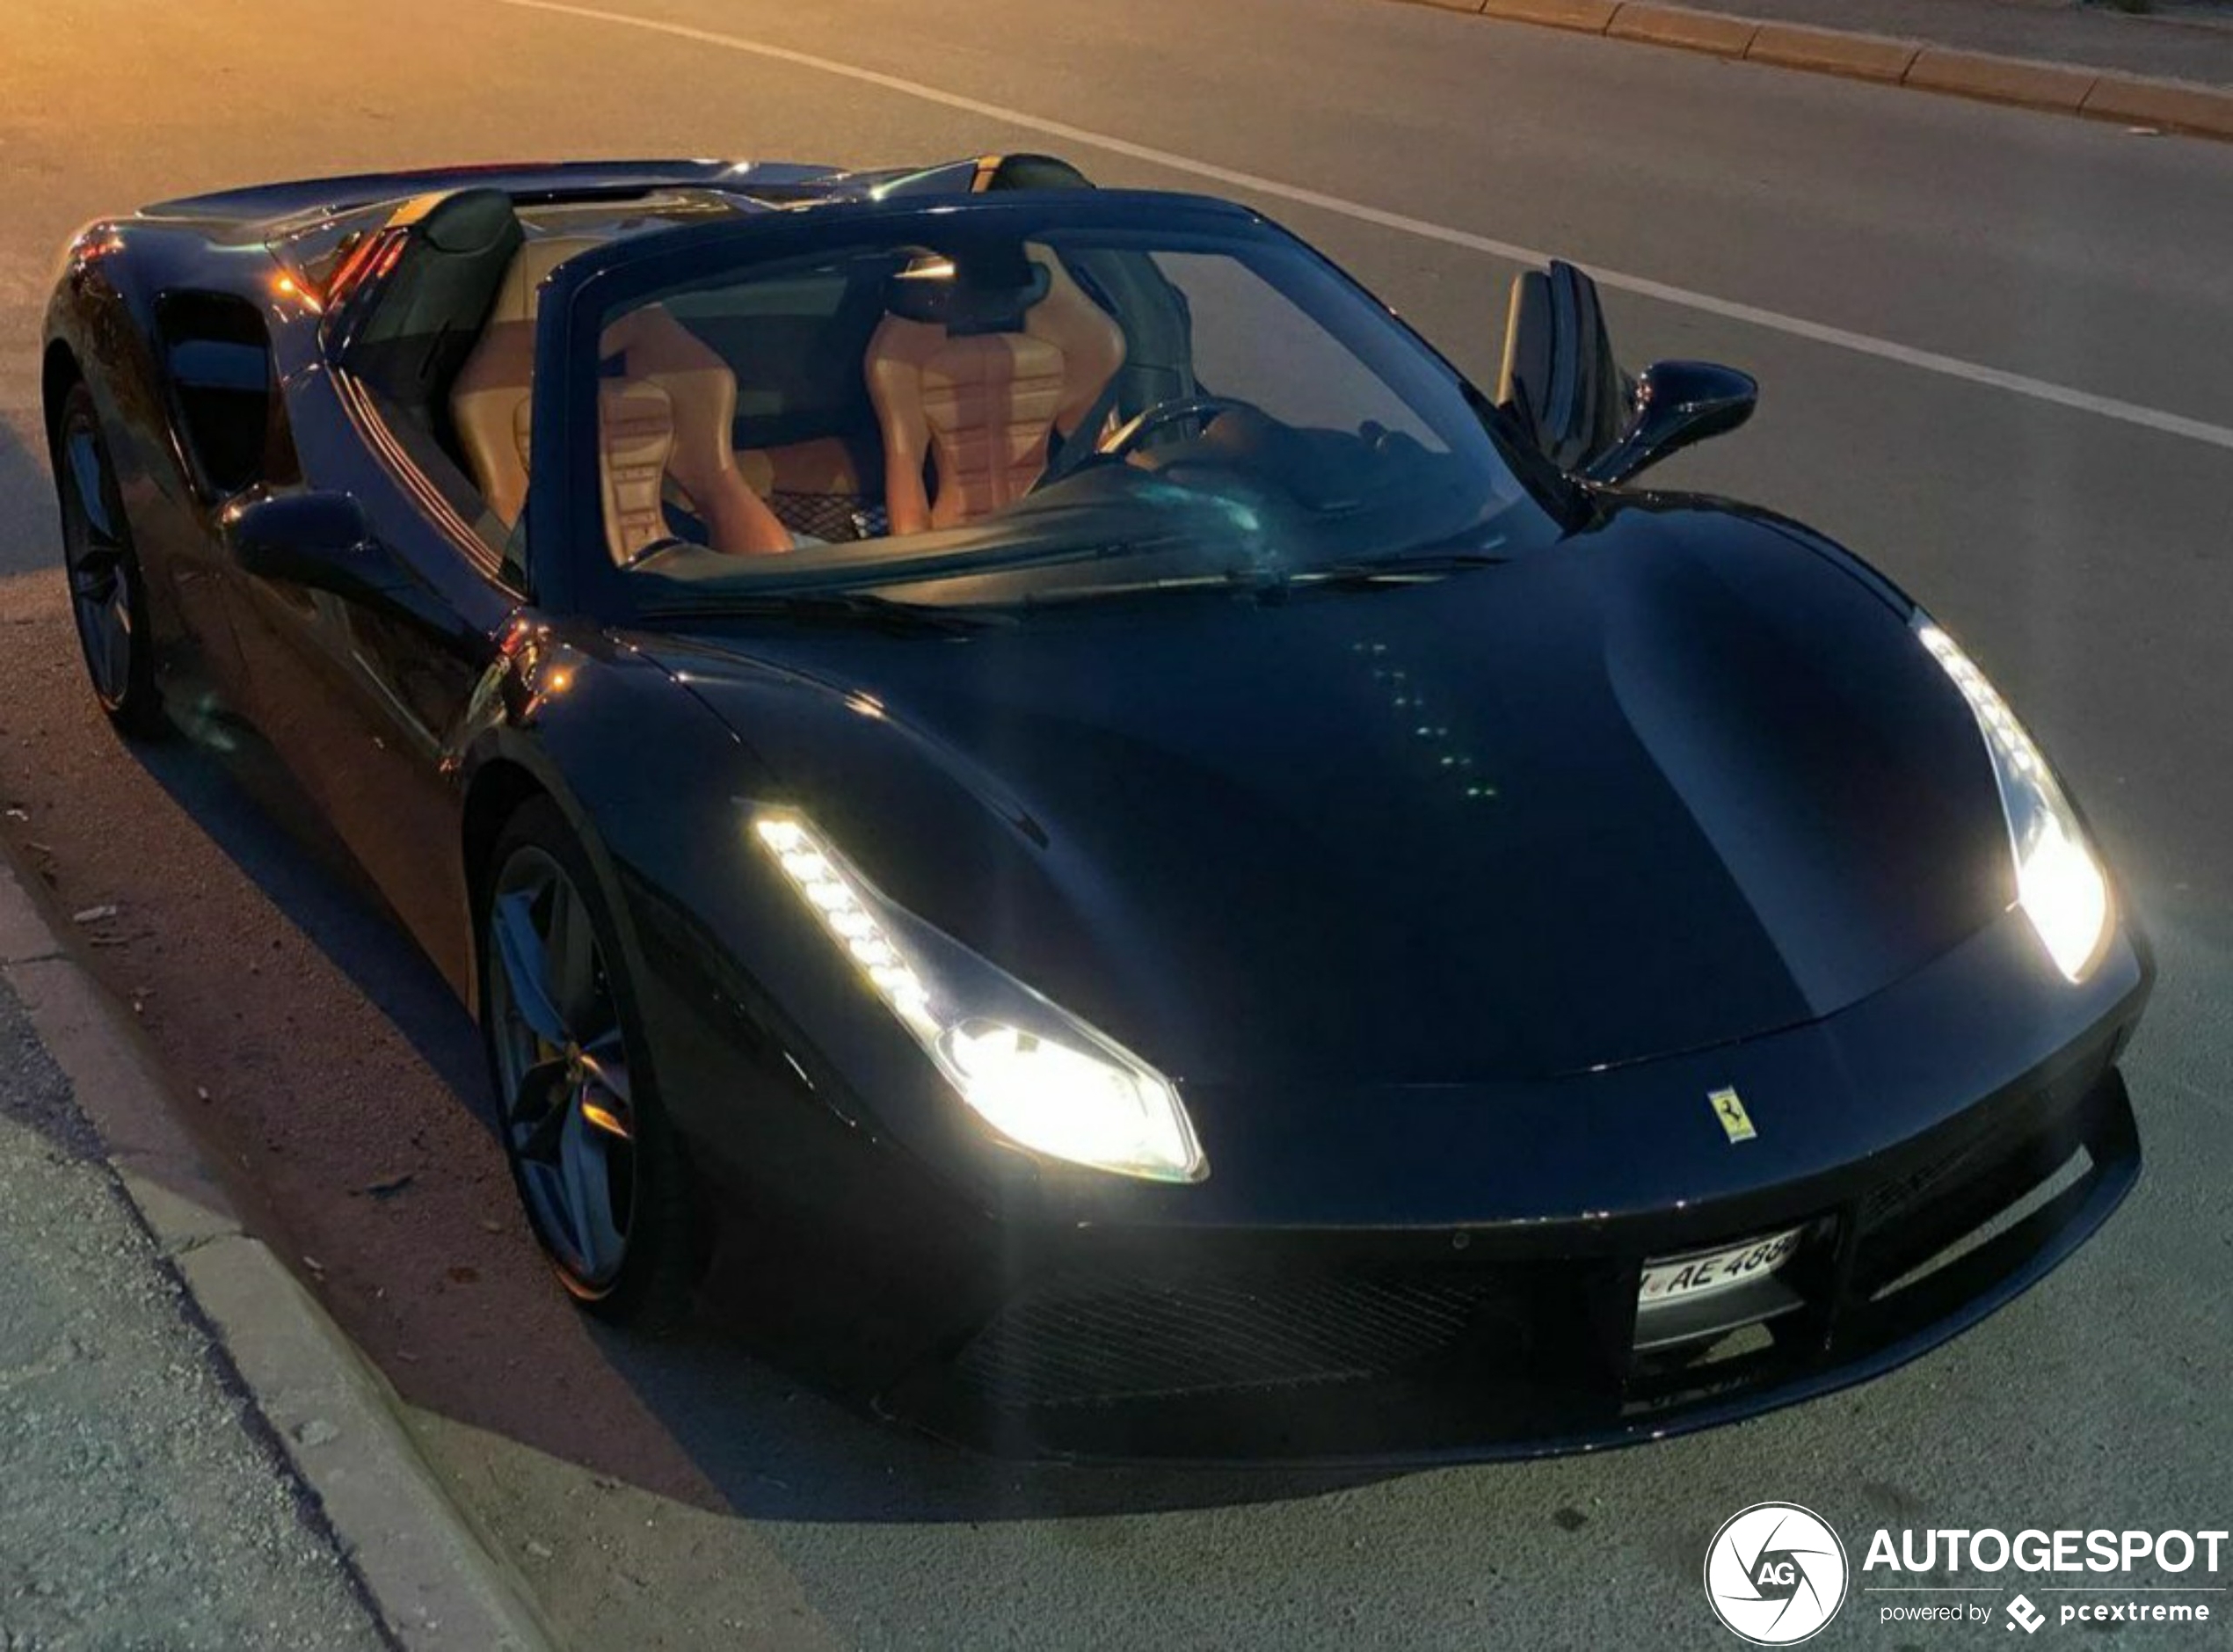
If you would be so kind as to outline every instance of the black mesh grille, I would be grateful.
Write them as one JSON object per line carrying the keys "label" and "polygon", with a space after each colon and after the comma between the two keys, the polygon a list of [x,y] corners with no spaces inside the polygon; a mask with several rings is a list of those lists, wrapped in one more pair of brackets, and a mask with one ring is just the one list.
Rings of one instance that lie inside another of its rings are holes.
{"label": "black mesh grille", "polygon": [[2001,1112],[1981,1136],[1937,1154],[1873,1187],[1861,1202],[1853,1281],[1864,1292],[1883,1290],[1997,1219],[2001,1213],[2069,1161],[2084,1139],[2089,1116],[2081,1103],[2096,1068],[2079,1068]]}
{"label": "black mesh grille", "polygon": [[1964,1189],[1968,1183],[1990,1177],[2012,1159],[2043,1153],[2058,1162],[2075,1144],[2076,1110],[2098,1072],[2090,1066],[2072,1069],[2055,1082],[2003,1109],[1982,1133],[1932,1155],[1871,1188],[1861,1202],[1858,1224],[1864,1234],[1909,1218]]}
{"label": "black mesh grille", "polygon": [[1346,1270],[1291,1274],[1283,1271],[1160,1281],[1077,1274],[1057,1276],[1010,1302],[964,1350],[958,1365],[964,1382],[1001,1404],[1047,1406],[1384,1377],[1416,1366],[1458,1345],[1495,1291],[1480,1273]]}
{"label": "black mesh grille", "polygon": [[812,492],[777,490],[768,495],[769,508],[784,525],[797,533],[837,543],[881,536],[888,532],[888,516],[883,502],[869,495],[851,492]]}
{"label": "black mesh grille", "polygon": [[1878,1227],[1927,1200],[1932,1192],[1972,1168],[1984,1162],[1996,1148],[2004,1148],[2006,1144],[1997,1134],[1939,1154],[1871,1189],[1862,1202],[1859,1224],[1866,1230]]}

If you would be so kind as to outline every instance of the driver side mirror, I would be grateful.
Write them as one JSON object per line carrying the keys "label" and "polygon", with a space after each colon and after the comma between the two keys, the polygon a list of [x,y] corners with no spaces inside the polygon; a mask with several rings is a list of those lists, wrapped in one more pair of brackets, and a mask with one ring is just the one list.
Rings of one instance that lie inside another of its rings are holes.
{"label": "driver side mirror", "polygon": [[1744,424],[1757,404],[1757,384],[1742,372],[1700,361],[1657,362],[1633,382],[1614,357],[1595,281],[1574,266],[1553,259],[1545,270],[1523,271],[1513,281],[1496,400],[1538,451],[1567,474],[1599,484],[1617,484],[1680,449]]}
{"label": "driver side mirror", "polygon": [[227,542],[241,567],[251,575],[327,592],[357,602],[392,603],[409,577],[375,537],[360,506],[352,495],[331,491],[272,494],[258,490],[234,499],[222,510],[220,521]]}
{"label": "driver side mirror", "polygon": [[1626,481],[1650,465],[1703,440],[1735,429],[1748,420],[1757,407],[1758,387],[1754,378],[1737,369],[1700,361],[1672,360],[1652,364],[1636,381],[1632,416],[1618,441],[1583,466],[1580,473],[1588,481],[1610,485]]}

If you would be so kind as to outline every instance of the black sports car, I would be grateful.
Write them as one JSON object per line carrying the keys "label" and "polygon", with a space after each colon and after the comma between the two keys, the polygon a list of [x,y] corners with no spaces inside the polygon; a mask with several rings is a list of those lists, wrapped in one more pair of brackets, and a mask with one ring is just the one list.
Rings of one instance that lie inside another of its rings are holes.
{"label": "black sports car", "polygon": [[691,162],[523,166],[321,179],[173,200],[88,228],[70,246],[47,316],[44,382],[75,610],[95,692],[120,726],[258,731],[479,1017],[521,1201],[564,1286],[596,1313],[667,1321],[716,1263],[767,1328],[896,1415],[1006,1451],[1214,1458],[1524,1453],[1626,1441],[1724,1420],[1864,1379],[1953,1335],[2039,1279],[2108,1217],[2140,1168],[2119,1055],[2142,1011],[2153,965],[2053,769],[1961,648],[1886,579],[1815,533],[1755,508],[1623,486],[1649,462],[1750,413],[1752,382],[1705,363],[1615,366],[1588,279],[1560,264],[1516,283],[1502,385],[1485,395],[1323,258],[1245,207],[1182,195],[1096,190],[1060,161],[1014,156],[884,173]]}

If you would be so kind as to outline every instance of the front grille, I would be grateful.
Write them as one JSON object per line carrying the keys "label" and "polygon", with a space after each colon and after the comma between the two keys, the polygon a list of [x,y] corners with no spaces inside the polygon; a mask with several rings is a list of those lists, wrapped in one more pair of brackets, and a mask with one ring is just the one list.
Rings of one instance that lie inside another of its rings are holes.
{"label": "front grille", "polygon": [[1858,1219],[1863,1230],[1875,1229],[1897,1219],[1902,1212],[1924,1204],[1934,1191],[1984,1162],[1997,1150],[2004,1150],[2009,1145],[1999,1132],[1939,1153],[1872,1188],[1863,1199]]}
{"label": "front grille", "polygon": [[998,1404],[1033,1408],[1390,1377],[1425,1365],[1460,1345],[1498,1292],[1490,1276],[1455,1270],[1324,1269],[1304,1272],[1272,1270],[1156,1281],[1078,1270],[1053,1276],[1009,1302],[962,1353],[957,1368],[965,1384]]}
{"label": "front grille", "polygon": [[2083,1067],[2026,1096],[1971,1139],[1939,1152],[1870,1189],[1858,1207],[1857,1284],[1873,1292],[1994,1222],[2003,1212],[2065,1165],[2078,1149],[2089,1121],[2084,1099],[2095,1070]]}

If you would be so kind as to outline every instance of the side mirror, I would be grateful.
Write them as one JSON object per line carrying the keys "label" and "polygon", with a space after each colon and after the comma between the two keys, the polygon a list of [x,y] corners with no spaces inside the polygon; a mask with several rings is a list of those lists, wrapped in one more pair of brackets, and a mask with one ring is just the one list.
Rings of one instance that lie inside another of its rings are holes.
{"label": "side mirror", "polygon": [[1736,369],[1705,362],[1670,360],[1653,364],[1637,379],[1632,416],[1618,440],[1583,467],[1581,475],[1590,482],[1616,484],[1686,447],[1739,427],[1748,420],[1757,407],[1758,387],[1754,378]]}
{"label": "side mirror", "polygon": [[239,566],[257,577],[329,592],[348,600],[375,602],[392,600],[409,578],[376,539],[359,503],[345,492],[314,491],[273,494],[257,491],[235,499],[223,508],[220,523]]}
{"label": "side mirror", "polygon": [[1514,278],[1510,294],[1504,353],[1495,399],[1511,415],[1535,448],[1562,471],[1582,474],[1589,461],[1615,445],[1629,420],[1635,387],[1620,368],[1609,337],[1596,284],[1581,269],[1554,259],[1546,270],[1523,272]]}

